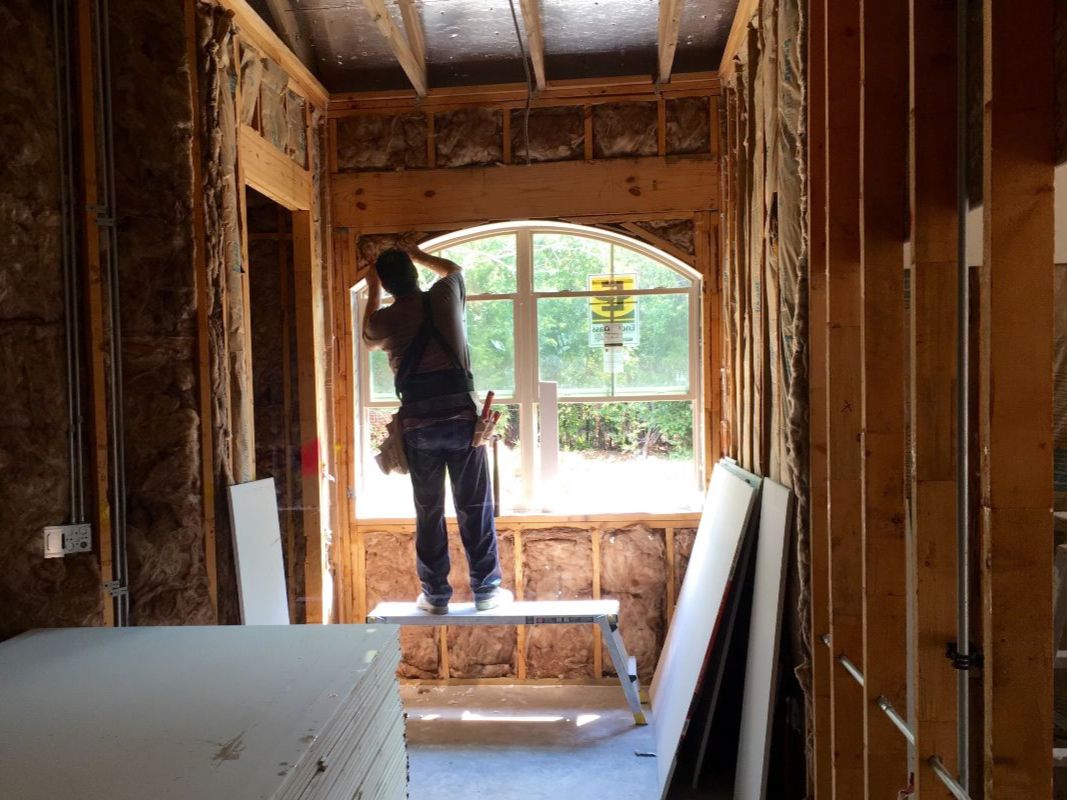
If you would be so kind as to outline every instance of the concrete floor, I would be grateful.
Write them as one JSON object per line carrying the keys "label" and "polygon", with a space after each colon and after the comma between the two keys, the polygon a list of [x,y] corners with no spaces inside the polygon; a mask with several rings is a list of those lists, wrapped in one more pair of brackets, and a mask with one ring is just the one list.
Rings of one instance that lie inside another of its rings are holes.
{"label": "concrete floor", "polygon": [[401,693],[408,716],[407,737],[410,761],[410,800],[471,800],[476,797],[509,800],[581,800],[603,797],[613,800],[657,800],[656,758],[635,755],[655,751],[652,726],[636,726],[619,687],[549,686],[488,686],[424,687],[404,686]]}

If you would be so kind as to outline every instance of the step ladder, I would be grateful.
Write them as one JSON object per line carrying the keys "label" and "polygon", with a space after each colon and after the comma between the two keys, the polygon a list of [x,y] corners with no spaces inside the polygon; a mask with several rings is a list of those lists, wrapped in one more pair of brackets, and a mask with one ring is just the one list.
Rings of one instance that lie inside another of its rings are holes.
{"label": "step ladder", "polygon": [[646,716],[640,700],[640,689],[635,658],[628,655],[618,626],[619,604],[618,600],[575,600],[571,601],[517,601],[484,611],[477,611],[473,603],[450,604],[448,614],[437,615],[419,610],[413,602],[381,602],[367,616],[367,622],[408,626],[514,625],[594,624],[598,626],[610,655],[628,705],[638,726],[647,724]]}

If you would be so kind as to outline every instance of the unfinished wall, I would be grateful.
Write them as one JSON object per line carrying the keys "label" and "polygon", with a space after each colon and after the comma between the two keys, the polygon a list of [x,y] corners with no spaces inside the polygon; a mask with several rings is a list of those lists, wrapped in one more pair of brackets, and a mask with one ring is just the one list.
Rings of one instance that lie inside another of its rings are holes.
{"label": "unfinished wall", "polygon": [[[456,626],[447,628],[447,641],[450,678],[498,678],[515,676],[517,659],[517,629],[513,626]],[[467,560],[458,535],[451,535],[449,545],[451,564],[450,583],[454,591],[453,602],[471,602],[473,597],[470,587]],[[498,549],[504,586],[510,588],[515,586],[514,534],[508,531],[498,531]]]}
{"label": "unfinished wall", "polygon": [[529,161],[533,163],[582,159],[584,155],[585,132],[583,109],[577,106],[531,109],[528,118],[524,110],[514,110],[510,112],[511,138],[511,148],[514,162],[522,163],[527,160],[527,143],[529,148]]}
{"label": "unfinished wall", "polygon": [[0,177],[0,239],[5,260],[0,272],[0,381],[4,412],[0,420],[0,558],[0,640],[33,627],[100,624],[102,609],[97,557],[89,555],[43,560],[42,526],[70,521],[68,465],[63,290],[61,255],[58,156],[59,141],[50,6],[33,0],[12,0],[0,6],[0,30],[6,45],[0,49],[0,99],[9,112],[0,116],[0,147],[6,158]]}
{"label": "unfinished wall", "polygon": [[123,328],[128,527],[132,619],[135,624],[200,624],[215,621],[205,569],[200,474],[196,301],[193,234],[192,159],[193,115],[184,10],[181,5],[130,1],[112,5],[111,31],[115,132],[118,241]]}

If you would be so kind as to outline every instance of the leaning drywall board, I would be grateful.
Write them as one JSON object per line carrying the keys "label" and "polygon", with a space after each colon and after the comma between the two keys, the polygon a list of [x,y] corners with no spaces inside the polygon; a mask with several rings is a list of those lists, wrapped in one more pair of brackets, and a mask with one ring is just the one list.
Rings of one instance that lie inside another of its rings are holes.
{"label": "leaning drywall board", "polygon": [[[384,691],[395,695],[399,628],[386,625],[346,626],[245,626],[52,629],[33,631],[0,645],[0,796],[24,800],[188,800],[239,800],[272,797],[319,736],[328,731],[347,704],[364,696],[365,682],[384,669],[390,678]],[[403,713],[397,696],[395,715],[399,724]]]}
{"label": "leaning drywall board", "polygon": [[650,697],[656,740],[657,763],[661,793],[665,793],[692,700],[713,634],[719,623],[725,598],[757,491],[756,486],[731,470],[723,461],[715,466],[686,573],[650,690]]}
{"label": "leaning drywall board", "polygon": [[286,624],[290,622],[282,553],[281,536],[274,479],[269,478],[229,487],[231,524],[234,540],[236,569],[242,622],[247,625],[267,625]]}
{"label": "leaning drywall board", "polygon": [[777,669],[785,585],[785,578],[792,521],[793,497],[789,489],[769,479],[764,479],[761,486],[759,530],[757,543],[753,598],[747,655],[734,794],[735,800],[762,800],[765,795],[774,703],[777,684]]}

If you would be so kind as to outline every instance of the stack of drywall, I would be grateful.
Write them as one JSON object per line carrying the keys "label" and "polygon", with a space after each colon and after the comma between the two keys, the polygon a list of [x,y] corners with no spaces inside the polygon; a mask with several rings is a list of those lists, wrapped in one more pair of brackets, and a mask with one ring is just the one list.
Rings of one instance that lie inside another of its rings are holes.
{"label": "stack of drywall", "polygon": [[0,794],[27,800],[77,797],[86,800],[153,798],[312,800],[352,799],[399,800],[406,796],[407,772],[403,716],[395,676],[399,655],[397,627],[377,626],[277,626],[42,630],[32,632],[0,645]]}

